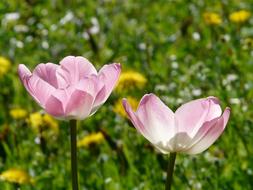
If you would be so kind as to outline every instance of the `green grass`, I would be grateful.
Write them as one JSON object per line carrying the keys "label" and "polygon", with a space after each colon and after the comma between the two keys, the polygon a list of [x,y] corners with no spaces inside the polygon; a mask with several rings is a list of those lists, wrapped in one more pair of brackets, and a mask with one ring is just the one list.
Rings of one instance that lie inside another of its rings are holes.
{"label": "green grass", "polygon": [[[45,138],[45,147],[35,143],[37,135],[25,121],[14,121],[9,114],[11,107],[23,107],[31,113],[40,109],[28,94],[18,79],[17,67],[21,62],[31,68],[42,62],[58,62],[67,55],[81,55],[86,57],[98,68],[107,63],[120,62],[124,70],[137,70],[149,79],[145,89],[130,90],[127,94],[139,98],[146,93],[153,92],[163,99],[166,104],[174,110],[181,104],[192,99],[213,95],[219,97],[223,107],[230,106],[232,110],[231,118],[224,133],[213,146],[203,153],[195,156],[181,155],[177,157],[174,177],[174,189],[247,190],[253,189],[253,118],[253,44],[245,43],[245,39],[253,37],[253,15],[246,23],[237,24],[229,21],[229,14],[240,9],[245,9],[253,13],[253,1],[205,1],[200,0],[184,1],[121,0],[79,1],[75,3],[68,1],[29,1],[1,0],[0,5],[0,20],[2,20],[0,30],[0,55],[9,58],[13,64],[9,73],[0,79],[0,134],[4,133],[6,123],[8,130],[4,138],[0,138],[1,144],[0,172],[13,167],[23,168],[36,179],[35,185],[21,185],[22,190],[49,190],[71,189],[69,131],[67,122],[60,121],[60,132],[57,138]],[[93,116],[79,123],[78,139],[88,133],[95,132],[103,129],[109,136],[104,143],[87,148],[79,148],[78,155],[80,190],[160,190],[164,188],[168,156],[159,154],[132,126],[133,125],[113,111],[113,103],[127,95],[115,91],[101,109]],[[208,11],[215,12],[222,16],[223,23],[218,26],[206,25],[202,14]],[[6,13],[19,12],[20,18],[14,21],[5,22]],[[0,190],[14,189],[14,185],[0,180]],[[86,31],[95,26],[97,20],[99,27],[95,33],[88,35]],[[192,35],[199,36],[199,40],[194,39]],[[23,27],[28,31],[18,32]],[[224,36],[229,36],[230,40],[224,40]],[[72,18],[69,22],[66,17]]]}

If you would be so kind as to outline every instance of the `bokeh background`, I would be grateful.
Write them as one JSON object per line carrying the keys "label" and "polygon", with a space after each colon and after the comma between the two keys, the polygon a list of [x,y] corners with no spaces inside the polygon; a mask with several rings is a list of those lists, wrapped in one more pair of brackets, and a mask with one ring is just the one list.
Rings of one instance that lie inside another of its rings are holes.
{"label": "bokeh background", "polygon": [[86,57],[99,69],[103,64],[117,62],[122,64],[123,71],[118,85],[105,105],[93,116],[78,124],[78,154],[80,189],[85,190],[160,190],[164,188],[168,155],[159,154],[132,126],[126,118],[121,103],[122,97],[127,97],[132,105],[136,107],[140,98],[146,93],[152,92],[159,96],[166,104],[174,110],[183,103],[193,99],[212,95],[220,98],[223,108],[229,105],[232,109],[232,115],[226,130],[216,143],[203,153],[195,156],[178,155],[175,168],[174,189],[199,190],[203,189],[218,190],[253,190],[253,184],[253,77],[253,1],[231,0],[211,1],[193,0],[189,1],[163,0],[89,0],[66,1],[48,0],[43,1],[29,0],[1,0],[0,5],[0,150],[0,190],[20,189],[25,190],[60,190],[71,189],[69,128],[67,122],[55,120],[40,109],[28,94],[20,82],[17,73],[17,66],[22,63],[33,69],[37,64],[49,62],[58,63],[66,55],[80,55]]}

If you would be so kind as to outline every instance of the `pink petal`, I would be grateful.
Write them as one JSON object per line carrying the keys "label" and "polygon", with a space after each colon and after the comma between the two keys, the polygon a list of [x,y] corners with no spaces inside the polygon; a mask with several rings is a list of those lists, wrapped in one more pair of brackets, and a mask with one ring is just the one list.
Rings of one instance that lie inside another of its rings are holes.
{"label": "pink petal", "polygon": [[18,72],[20,80],[22,81],[27,78],[31,76],[32,74],[28,68],[24,65],[23,64],[19,64],[18,68]]}
{"label": "pink petal", "polygon": [[103,88],[104,84],[103,82],[99,80],[98,76],[94,75],[90,75],[92,76],[86,77],[84,78],[79,81],[75,87],[76,88],[82,91],[84,91],[90,94],[94,97],[96,97],[99,91]]}
{"label": "pink petal", "polygon": [[37,102],[39,104],[44,108],[46,102],[49,97],[55,90],[55,88],[48,83],[43,80],[36,75],[31,74],[31,73],[24,64],[20,64],[18,68],[18,71],[20,79],[29,93]]}
{"label": "pink petal", "polygon": [[45,106],[45,111],[50,114],[54,116],[55,117],[61,118],[65,118],[67,116],[66,113],[66,106],[69,100],[69,97],[72,90],[71,88],[67,89],[57,89],[48,99]]}
{"label": "pink petal", "polygon": [[104,85],[99,92],[97,94],[95,98],[95,99],[91,113],[92,114],[93,114],[101,107],[104,102],[103,103],[104,98],[106,95],[106,89]]}
{"label": "pink petal", "polygon": [[57,75],[58,83],[59,87],[64,88],[69,85],[72,85],[79,81],[81,78],[86,77],[93,74],[97,75],[97,72],[93,65],[85,58],[80,56],[76,57],[72,56],[68,56],[64,58],[63,59],[60,63],[60,67],[57,71]]}
{"label": "pink petal", "polygon": [[210,106],[209,107],[209,111],[207,116],[206,117],[206,121],[210,121],[221,116],[222,112],[222,110],[220,106],[220,102],[219,102],[218,98],[211,96],[207,98],[206,97],[206,101],[209,101]]}
{"label": "pink petal", "polygon": [[219,119],[213,119],[217,121],[215,122],[211,122],[210,121],[209,126],[204,127],[208,129],[208,131],[205,130],[207,129],[204,129],[198,133],[200,134],[198,135],[205,134],[202,138],[189,149],[186,151],[185,152],[189,154],[196,154],[200,153],[204,151],[212,145],[218,138],[221,135],[225,128],[227,124],[230,114],[230,108],[226,108],[223,114]]}
{"label": "pink petal", "polygon": [[37,65],[33,72],[34,75],[36,75],[43,80],[56,88],[58,87],[56,75],[56,71],[59,66],[55,64],[51,63],[46,63],[48,64],[41,64]]}
{"label": "pink petal", "polygon": [[134,126],[139,132],[149,140],[151,139],[148,136],[146,137],[146,131],[144,126],[137,116],[135,112],[132,109],[130,105],[127,101],[128,100],[124,98],[122,101],[123,106],[127,114],[129,119],[130,119]]}
{"label": "pink petal", "polygon": [[89,116],[92,109],[92,107],[94,99],[92,95],[86,92],[76,89],[72,94],[67,105],[66,110],[66,111],[68,118],[72,118],[79,119],[79,120],[84,119]]}
{"label": "pink petal", "polygon": [[220,117],[222,111],[220,107],[218,99],[214,97],[209,97],[204,99],[199,99],[191,101],[185,104],[184,104],[177,109],[175,113],[175,117],[178,129],[178,132],[186,132],[192,138],[203,124],[204,122],[209,121],[215,118]]}
{"label": "pink petal", "polygon": [[146,129],[142,132],[151,139],[153,144],[161,144],[161,146],[169,146],[168,143],[170,139],[171,138],[175,135],[176,131],[174,118],[174,114],[158,97],[153,94],[146,94],[141,100],[138,108],[136,112],[136,114],[139,119],[143,124],[145,128]]}
{"label": "pink petal", "polygon": [[98,75],[100,80],[104,82],[105,86],[105,92],[101,92],[98,98],[97,103],[97,104],[101,104],[105,102],[111,93],[119,78],[121,70],[121,68],[120,64],[113,63],[115,64],[105,65],[100,69],[100,70]]}
{"label": "pink petal", "polygon": [[220,118],[216,118],[210,121],[205,122],[200,129],[199,129],[194,137],[190,137],[187,132],[180,132],[175,135],[176,136],[172,138],[171,141],[174,141],[171,143],[175,145],[174,146],[173,148],[175,152],[183,152],[187,153],[187,151],[193,147],[196,143],[200,141],[203,137],[210,129],[211,128],[216,124],[219,119]]}
{"label": "pink petal", "polygon": [[45,111],[49,114],[55,117],[60,118],[64,118],[65,116],[65,114],[62,102],[57,98],[55,96],[51,95],[47,101],[45,107]]}
{"label": "pink petal", "polygon": [[95,113],[100,106],[102,105],[101,102],[102,98],[104,98],[105,88],[103,81],[99,80],[99,77],[94,75],[92,75],[88,78],[85,78],[80,81],[76,87],[78,89],[85,92],[89,93],[94,98],[93,107],[91,111],[91,114]]}

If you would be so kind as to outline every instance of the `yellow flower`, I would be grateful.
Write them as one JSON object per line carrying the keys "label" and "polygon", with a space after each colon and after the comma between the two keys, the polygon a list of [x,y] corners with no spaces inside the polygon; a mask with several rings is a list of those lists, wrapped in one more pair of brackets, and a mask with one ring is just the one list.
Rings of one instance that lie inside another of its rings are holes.
{"label": "yellow flower", "polygon": [[10,110],[10,114],[13,119],[22,119],[26,117],[27,115],[27,111],[25,109],[19,108],[15,108]]}
{"label": "yellow flower", "polygon": [[219,15],[216,13],[211,12],[207,12],[203,14],[204,19],[207,24],[212,25],[220,25],[222,23],[222,19],[221,19],[220,15]]}
{"label": "yellow flower", "polygon": [[58,134],[59,132],[59,127],[58,123],[54,118],[47,114],[46,113],[43,117],[44,125],[48,127],[54,131],[54,132]]}
{"label": "yellow flower", "polygon": [[104,139],[104,135],[100,132],[96,133],[93,133],[84,137],[80,140],[77,142],[77,146],[80,147],[87,147],[92,144],[97,144],[101,143]]}
{"label": "yellow flower", "polygon": [[29,175],[26,171],[19,169],[18,169],[12,168],[14,169],[10,169],[5,171],[0,174],[0,180],[1,180],[13,183],[24,184],[33,183],[34,181]]}
{"label": "yellow flower", "polygon": [[33,129],[37,132],[39,132],[39,130],[46,129],[52,129],[57,135],[59,132],[59,127],[58,123],[54,118],[47,114],[43,114],[39,112],[35,112],[35,113],[30,114],[29,119],[28,121]]}
{"label": "yellow flower", "polygon": [[241,11],[234,12],[229,15],[230,22],[231,21],[237,23],[242,23],[246,21],[250,18],[251,14],[249,11],[243,10],[239,10]]}
{"label": "yellow flower", "polygon": [[0,57],[0,77],[7,73],[10,68],[11,64],[9,60],[4,57]]}
{"label": "yellow flower", "polygon": [[[113,109],[113,111],[118,114],[121,115],[121,116],[126,118],[127,116],[127,115],[123,107],[122,103],[122,99],[120,99],[114,104]],[[135,110],[137,109],[139,103],[138,100],[132,97],[127,97],[127,99],[132,108]]]}
{"label": "yellow flower", "polygon": [[42,114],[40,112],[36,112],[31,114],[30,114],[29,118],[29,122],[32,128],[36,130],[41,126],[42,126],[43,122]]}
{"label": "yellow flower", "polygon": [[120,91],[128,89],[136,88],[140,88],[144,87],[147,82],[147,78],[146,80],[145,76],[138,72],[134,71],[126,71],[121,74],[117,85],[116,90]]}

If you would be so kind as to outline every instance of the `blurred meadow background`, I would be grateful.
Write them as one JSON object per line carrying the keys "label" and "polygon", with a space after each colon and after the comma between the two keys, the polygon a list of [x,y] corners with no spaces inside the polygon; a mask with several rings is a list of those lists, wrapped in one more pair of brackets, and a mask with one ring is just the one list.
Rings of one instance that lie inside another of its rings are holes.
{"label": "blurred meadow background", "polygon": [[135,108],[143,94],[152,92],[159,96],[166,104],[174,110],[183,103],[193,99],[212,95],[220,98],[223,108],[229,105],[232,109],[231,119],[225,131],[215,144],[202,154],[191,156],[179,154],[177,158],[174,179],[174,190],[199,190],[203,189],[218,190],[253,190],[253,73],[253,1],[231,0],[211,1],[193,0],[189,1],[163,0],[96,0],[92,1],[84,0],[70,1],[1,0],[0,5],[0,174],[0,190],[20,189],[25,190],[60,190],[71,189],[69,128],[67,122],[55,120],[43,112],[28,94],[19,80],[17,73],[17,66],[22,63],[33,69],[36,64],[50,62],[57,63],[67,55],[80,55],[86,57],[99,69],[104,63],[121,62],[123,71],[119,83],[107,102],[91,117],[78,123],[78,160],[80,190],[160,190],[164,188],[168,156],[159,154],[148,141],[135,130],[127,119],[120,101],[125,96]]}

